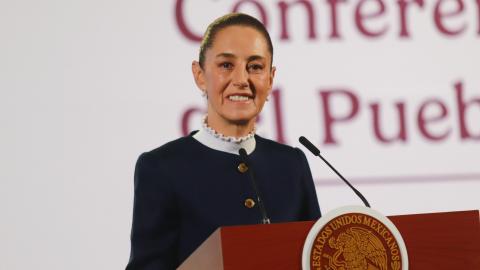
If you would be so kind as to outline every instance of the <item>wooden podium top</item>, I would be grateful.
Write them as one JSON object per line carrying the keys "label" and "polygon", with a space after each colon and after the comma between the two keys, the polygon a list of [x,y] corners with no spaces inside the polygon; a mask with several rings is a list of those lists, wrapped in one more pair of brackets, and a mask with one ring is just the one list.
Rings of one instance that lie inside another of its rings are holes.
{"label": "wooden podium top", "polygon": [[[305,239],[314,222],[296,222],[277,224],[237,226],[223,227],[218,229],[178,268],[183,270],[192,269],[200,270],[205,269],[211,270],[220,269],[224,270],[251,269],[281,269],[290,270],[301,269],[302,252]],[[455,212],[392,216],[388,217],[395,225],[401,233],[407,247],[410,269],[415,270],[425,270],[480,269],[480,215],[479,210]]]}

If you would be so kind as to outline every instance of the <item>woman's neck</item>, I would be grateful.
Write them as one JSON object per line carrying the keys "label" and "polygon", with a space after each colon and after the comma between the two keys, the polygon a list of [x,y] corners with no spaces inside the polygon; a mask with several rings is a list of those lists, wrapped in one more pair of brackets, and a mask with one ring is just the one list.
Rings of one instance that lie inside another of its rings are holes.
{"label": "woman's neck", "polygon": [[255,149],[256,145],[255,134],[254,128],[248,135],[240,137],[227,136],[218,132],[208,125],[206,120],[208,116],[204,116],[202,120],[202,128],[198,132],[193,135],[193,138],[209,148],[233,154],[237,155],[239,154],[239,150],[243,148],[248,153],[246,154],[251,154]]}
{"label": "woman's neck", "polygon": [[208,126],[217,132],[226,136],[233,137],[237,138],[246,136],[250,134],[254,130],[255,124],[255,118],[249,121],[244,123],[233,123],[225,121],[216,121],[207,116],[206,123]]}

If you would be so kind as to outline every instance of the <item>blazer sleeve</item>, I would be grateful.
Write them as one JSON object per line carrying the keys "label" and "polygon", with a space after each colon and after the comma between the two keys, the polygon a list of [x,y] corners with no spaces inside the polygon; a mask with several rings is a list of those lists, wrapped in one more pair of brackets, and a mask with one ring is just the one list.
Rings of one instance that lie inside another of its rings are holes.
{"label": "blazer sleeve", "polygon": [[173,190],[168,178],[162,169],[161,161],[155,156],[149,153],[144,153],[139,157],[135,167],[134,184],[134,199],[133,214],[131,236],[131,249],[130,258],[125,270],[153,270],[174,269],[177,263],[178,223],[179,218],[175,203]]}
{"label": "blazer sleeve", "polygon": [[300,157],[301,162],[300,167],[302,171],[301,172],[302,177],[301,182],[303,186],[304,201],[304,205],[303,210],[304,208],[301,219],[304,220],[318,220],[321,216],[320,208],[318,202],[315,186],[309,166],[307,159],[304,153],[300,149],[296,148],[295,149]]}

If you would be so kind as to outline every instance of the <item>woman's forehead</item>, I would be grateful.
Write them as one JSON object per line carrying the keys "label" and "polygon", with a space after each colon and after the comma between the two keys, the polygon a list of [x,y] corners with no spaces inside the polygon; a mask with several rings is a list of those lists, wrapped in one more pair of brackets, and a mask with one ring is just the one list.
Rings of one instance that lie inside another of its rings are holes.
{"label": "woman's forehead", "polygon": [[267,42],[263,34],[254,28],[247,26],[228,26],[217,32],[212,43],[212,47],[207,50],[208,57],[227,56],[239,57],[256,55],[265,58],[271,57],[268,48]]}

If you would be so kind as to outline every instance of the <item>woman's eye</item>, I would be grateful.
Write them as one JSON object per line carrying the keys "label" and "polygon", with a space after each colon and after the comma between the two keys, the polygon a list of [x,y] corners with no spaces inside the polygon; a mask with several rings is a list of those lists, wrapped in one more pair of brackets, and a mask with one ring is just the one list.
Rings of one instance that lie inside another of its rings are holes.
{"label": "woman's eye", "polygon": [[226,69],[231,69],[233,68],[233,64],[232,64],[228,62],[223,62],[225,63],[221,63],[220,66],[221,68]]}
{"label": "woman's eye", "polygon": [[263,70],[263,65],[257,64],[252,64],[248,66],[248,70],[252,72],[259,72]]}

